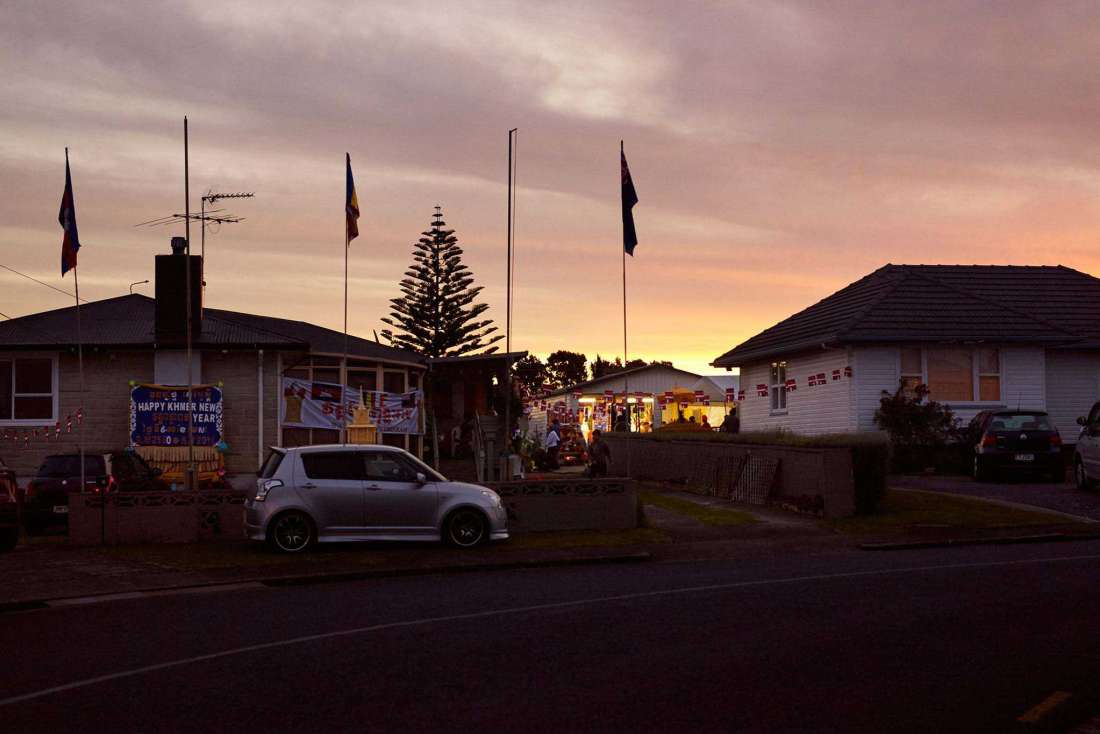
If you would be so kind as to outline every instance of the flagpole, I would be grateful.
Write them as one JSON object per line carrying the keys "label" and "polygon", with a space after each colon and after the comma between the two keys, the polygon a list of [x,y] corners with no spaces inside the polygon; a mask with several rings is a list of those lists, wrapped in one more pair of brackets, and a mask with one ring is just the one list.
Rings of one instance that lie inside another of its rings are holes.
{"label": "flagpole", "polygon": [[[345,393],[347,381],[348,345],[348,329],[347,325],[348,301],[348,268],[350,241],[346,221],[345,222],[345,258],[344,291],[343,351],[341,378],[341,393],[342,413],[346,412],[348,403]],[[341,415],[341,444],[347,444],[347,415]]]}
{"label": "flagpole", "polygon": [[[512,456],[511,413],[512,385],[512,374],[510,358],[511,346],[512,280],[513,238],[513,136],[517,129],[510,129],[508,133],[508,175],[507,230],[506,237],[507,241],[506,276],[506,344],[505,359],[506,381],[505,414],[505,456]],[[507,478],[511,479],[510,462],[506,471]]]}
{"label": "flagpole", "polygon": [[[627,342],[627,296],[626,273],[626,250],[625,245],[622,248],[622,270],[623,292],[623,337],[624,347],[623,364],[624,372],[627,368],[628,359]],[[629,397],[629,378],[627,374],[624,374],[624,391],[626,394],[624,398],[624,408],[627,412],[627,419],[628,433],[631,429],[633,415],[630,408]],[[621,160],[625,155],[624,144],[621,139],[620,146]]]}
{"label": "flagpole", "polygon": [[192,297],[190,239],[189,176],[189,159],[188,120],[185,115],[184,120],[185,207],[185,237],[186,249],[185,272],[186,340],[188,421],[187,425],[188,447],[188,462],[185,486],[189,492],[197,489],[194,461],[193,422],[193,385],[194,381],[193,368],[193,350]]}
{"label": "flagpole", "polygon": [[[74,280],[74,288],[77,330],[78,368],[80,396],[78,402],[78,410],[82,413],[85,390],[85,381],[83,365],[82,344],[82,332],[78,272],[75,261],[73,268]],[[86,488],[85,450],[82,425],[82,419],[78,424],[78,445],[80,460],[80,485],[82,493]],[[105,510],[106,500],[105,496],[101,495],[102,502],[101,507],[101,544],[105,544]],[[67,174],[69,169],[68,149],[66,146],[65,151]]]}

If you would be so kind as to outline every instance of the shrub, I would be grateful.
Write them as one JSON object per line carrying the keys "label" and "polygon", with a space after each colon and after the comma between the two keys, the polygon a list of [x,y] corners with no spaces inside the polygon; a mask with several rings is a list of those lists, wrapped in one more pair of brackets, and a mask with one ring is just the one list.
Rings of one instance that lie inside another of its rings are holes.
{"label": "shrub", "polygon": [[950,468],[955,464],[954,449],[960,436],[956,419],[952,411],[936,401],[928,399],[929,389],[923,384],[911,389],[902,381],[894,394],[883,390],[879,408],[874,415],[876,424],[888,433],[893,450],[893,468],[898,471],[922,470],[928,467],[936,467],[941,470]]}

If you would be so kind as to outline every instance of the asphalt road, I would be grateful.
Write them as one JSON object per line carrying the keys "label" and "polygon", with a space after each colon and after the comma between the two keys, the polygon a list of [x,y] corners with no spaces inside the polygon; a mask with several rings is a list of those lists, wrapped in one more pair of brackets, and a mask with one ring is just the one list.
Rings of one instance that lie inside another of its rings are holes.
{"label": "asphalt road", "polygon": [[0,731],[415,731],[433,729],[499,731],[685,731],[814,732],[1007,731],[1023,713],[1057,690],[1092,699],[1099,689],[1100,542],[875,553],[846,552],[760,560],[543,569],[386,579],[363,582],[142,598],[0,615]]}

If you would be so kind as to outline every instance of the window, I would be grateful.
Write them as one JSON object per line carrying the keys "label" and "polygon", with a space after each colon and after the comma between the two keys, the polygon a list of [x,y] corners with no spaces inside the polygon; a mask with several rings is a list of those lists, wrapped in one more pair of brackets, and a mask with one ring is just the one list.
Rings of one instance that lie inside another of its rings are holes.
{"label": "window", "polygon": [[770,388],[771,402],[771,411],[777,411],[786,410],[787,406],[786,371],[787,366],[786,362],[771,363],[771,384]]}
{"label": "window", "polygon": [[411,482],[416,481],[416,470],[401,456],[389,453],[375,452],[365,453],[366,477],[370,481]]}
{"label": "window", "polygon": [[929,390],[929,399],[948,403],[971,402],[997,402],[1001,400],[1001,368],[998,348],[985,348],[937,347],[924,349],[913,347],[904,347],[899,350],[899,375],[907,390],[918,384],[926,384]]}
{"label": "window", "polygon": [[12,358],[0,358],[0,422],[20,422],[42,424],[49,424],[55,421],[55,404],[57,395],[56,372],[56,360],[52,357],[16,357]]}
{"label": "window", "polygon": [[923,374],[923,358],[921,348],[901,348],[900,353],[900,376],[907,392],[913,392],[917,386],[924,383]]}
{"label": "window", "polygon": [[362,453],[347,451],[339,452],[310,452],[302,454],[302,461],[306,476],[311,479],[332,480],[345,480],[352,481],[364,479]]}
{"label": "window", "polygon": [[400,394],[406,392],[405,383],[405,372],[385,371],[383,375],[383,388],[384,392],[396,394]]}

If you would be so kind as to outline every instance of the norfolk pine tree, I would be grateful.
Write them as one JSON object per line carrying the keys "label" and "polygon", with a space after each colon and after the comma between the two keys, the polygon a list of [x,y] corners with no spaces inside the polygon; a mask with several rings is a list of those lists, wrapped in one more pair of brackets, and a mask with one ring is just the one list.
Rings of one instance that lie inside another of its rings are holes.
{"label": "norfolk pine tree", "polygon": [[402,296],[391,300],[391,314],[381,320],[393,328],[383,330],[382,334],[395,346],[416,351],[428,357],[459,356],[480,351],[486,355],[498,350],[493,344],[502,339],[491,319],[477,320],[488,308],[487,304],[474,302],[483,287],[472,287],[473,275],[461,261],[462,251],[453,230],[444,230],[441,208],[437,206],[431,226],[414,246],[413,261],[400,284]]}

